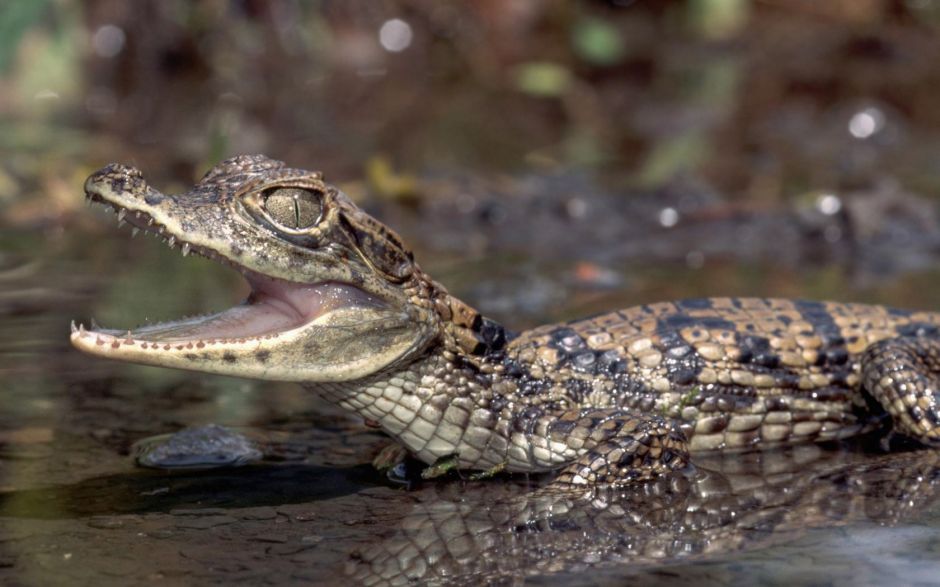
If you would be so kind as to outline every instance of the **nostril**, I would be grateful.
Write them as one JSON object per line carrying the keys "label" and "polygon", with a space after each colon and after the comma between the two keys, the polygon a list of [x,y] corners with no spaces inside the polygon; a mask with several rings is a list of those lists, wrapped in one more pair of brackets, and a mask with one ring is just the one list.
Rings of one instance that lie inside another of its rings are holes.
{"label": "nostril", "polygon": [[137,168],[117,163],[111,163],[93,174],[90,179],[104,180],[108,179],[112,180],[121,178],[125,180],[139,181],[143,179],[142,173]]}
{"label": "nostril", "polygon": [[154,190],[150,190],[144,197],[145,202],[149,205],[155,206],[161,202],[165,199],[164,195]]}
{"label": "nostril", "polygon": [[85,184],[86,194],[91,195],[99,192],[103,188],[115,193],[130,191],[140,192],[144,182],[142,173],[137,168],[116,163],[112,163],[89,176]]}

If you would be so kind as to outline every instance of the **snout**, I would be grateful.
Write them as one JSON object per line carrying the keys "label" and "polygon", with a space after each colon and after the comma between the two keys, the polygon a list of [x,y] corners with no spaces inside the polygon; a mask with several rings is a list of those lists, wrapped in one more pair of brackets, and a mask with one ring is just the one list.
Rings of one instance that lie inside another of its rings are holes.
{"label": "snout", "polygon": [[89,176],[85,182],[84,189],[87,197],[101,196],[105,193],[119,194],[126,192],[136,192],[149,191],[149,186],[147,186],[140,171],[133,167],[120,164],[112,163]]}

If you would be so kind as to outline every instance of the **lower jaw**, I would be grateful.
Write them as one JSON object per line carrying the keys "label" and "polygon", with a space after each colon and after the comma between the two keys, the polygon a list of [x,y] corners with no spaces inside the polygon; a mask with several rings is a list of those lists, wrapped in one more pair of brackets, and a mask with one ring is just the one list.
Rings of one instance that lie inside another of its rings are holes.
{"label": "lower jaw", "polygon": [[358,306],[373,307],[381,305],[376,298],[353,286],[329,282],[314,284],[296,284],[255,276],[248,276],[253,291],[245,303],[215,314],[146,326],[138,329],[125,331],[109,329],[85,330],[83,326],[73,327],[73,340],[84,340],[88,337],[94,337],[96,346],[109,345],[114,348],[124,345],[136,344],[148,347],[178,349],[222,343],[244,343],[251,340],[269,339],[282,333],[300,328],[328,312],[345,307]]}
{"label": "lower jaw", "polygon": [[415,353],[430,339],[431,332],[414,323],[406,312],[352,308],[344,309],[321,316],[292,330],[272,332],[252,337],[159,340],[136,338],[131,335],[74,328],[71,338],[73,346],[86,353],[111,360],[254,379],[308,383],[347,382],[367,377]]}

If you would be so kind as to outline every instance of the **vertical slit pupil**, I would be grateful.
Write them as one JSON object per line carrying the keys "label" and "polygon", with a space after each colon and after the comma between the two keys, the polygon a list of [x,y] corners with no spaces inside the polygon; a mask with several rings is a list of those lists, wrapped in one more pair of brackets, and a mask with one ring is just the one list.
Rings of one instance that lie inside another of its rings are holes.
{"label": "vertical slit pupil", "polygon": [[301,229],[313,226],[320,220],[322,213],[322,194],[316,191],[298,188],[279,188],[265,192],[263,205],[269,217],[285,228],[296,229]]}

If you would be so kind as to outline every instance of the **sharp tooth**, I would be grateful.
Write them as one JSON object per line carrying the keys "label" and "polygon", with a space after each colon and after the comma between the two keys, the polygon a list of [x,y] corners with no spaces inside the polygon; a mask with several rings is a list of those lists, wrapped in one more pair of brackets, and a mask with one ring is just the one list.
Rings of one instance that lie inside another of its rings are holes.
{"label": "sharp tooth", "polygon": [[152,217],[150,218],[148,218],[148,225],[152,226],[154,223],[154,221]]}
{"label": "sharp tooth", "polygon": [[78,330],[77,328],[74,320],[72,320],[70,326],[70,332],[73,334],[77,332]]}
{"label": "sharp tooth", "polygon": [[82,337],[83,336],[85,335],[85,331],[83,323],[80,323],[79,326],[79,333]]}
{"label": "sharp tooth", "polygon": [[137,236],[136,235],[140,232],[140,229],[136,227],[132,227],[131,232],[132,238]]}
{"label": "sharp tooth", "polygon": [[181,247],[182,254],[184,257],[189,255],[190,250],[190,244],[188,243],[184,243]]}
{"label": "sharp tooth", "polygon": [[100,329],[100,325],[98,324],[94,318],[93,317],[90,321],[90,328],[93,330],[98,330]]}
{"label": "sharp tooth", "polygon": [[124,220],[124,219],[126,215],[126,209],[120,209],[117,214],[119,222]]}
{"label": "sharp tooth", "polygon": [[123,219],[120,219],[118,222],[118,228],[121,228],[127,224]]}
{"label": "sharp tooth", "polygon": [[174,236],[170,236],[167,242],[170,248],[173,248],[176,240]]}
{"label": "sharp tooth", "polygon": [[141,216],[141,212],[139,211],[135,211],[135,217],[139,219]]}

